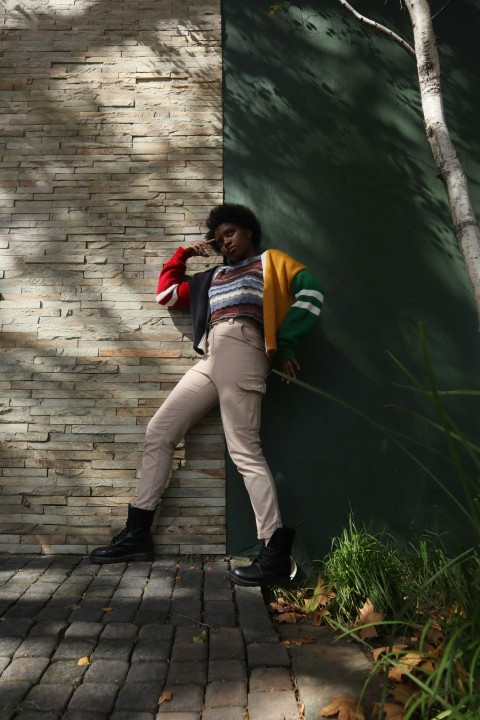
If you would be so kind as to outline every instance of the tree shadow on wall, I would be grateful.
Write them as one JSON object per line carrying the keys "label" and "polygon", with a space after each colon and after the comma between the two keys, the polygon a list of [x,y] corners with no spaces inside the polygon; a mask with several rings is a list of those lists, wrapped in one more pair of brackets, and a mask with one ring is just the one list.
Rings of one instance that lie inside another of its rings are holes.
{"label": "tree shadow on wall", "polygon": [[[418,374],[422,372],[417,323],[424,323],[439,385],[458,388],[476,386],[480,350],[477,323],[465,270],[453,235],[444,189],[437,176],[423,127],[414,62],[399,48],[379,38],[347,17],[333,0],[313,10],[297,4],[272,19],[267,14],[268,3],[225,3],[225,197],[252,205],[264,223],[267,244],[286,249],[316,272],[327,292],[322,324],[307,337],[300,352],[301,378],[353,403],[375,418],[384,413],[383,407],[392,397],[393,367],[385,351],[391,351]],[[373,433],[352,428],[349,420],[326,408],[292,387],[290,401],[280,391],[268,394],[265,403],[264,444],[279,475],[288,478],[285,506],[289,515],[306,518],[309,550],[324,553],[326,538],[339,531],[348,506],[407,535],[412,524],[422,528],[428,523],[427,502],[437,503],[436,493],[419,478],[419,474],[388,448],[384,453]],[[472,94],[463,97],[472,114],[478,91],[469,67],[464,72]],[[241,499],[229,482],[230,504],[238,517]],[[343,500],[325,504],[325,494],[337,488]],[[458,90],[458,78],[447,89],[452,99]],[[401,495],[383,491],[401,483]],[[407,393],[395,390],[396,401],[407,400]],[[475,137],[473,156],[478,158],[478,143]],[[394,28],[407,36],[406,26]],[[249,545],[244,536],[238,544]]]}

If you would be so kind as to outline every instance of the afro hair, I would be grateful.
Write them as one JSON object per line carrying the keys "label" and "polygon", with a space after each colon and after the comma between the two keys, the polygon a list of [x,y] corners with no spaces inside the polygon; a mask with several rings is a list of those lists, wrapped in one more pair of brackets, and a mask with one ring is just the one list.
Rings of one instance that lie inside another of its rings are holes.
{"label": "afro hair", "polygon": [[252,240],[255,248],[259,247],[261,240],[262,231],[260,222],[252,211],[241,204],[223,203],[213,208],[210,212],[206,222],[208,230],[205,237],[209,240],[215,238],[215,232],[219,226],[225,223],[231,223],[252,231]]}

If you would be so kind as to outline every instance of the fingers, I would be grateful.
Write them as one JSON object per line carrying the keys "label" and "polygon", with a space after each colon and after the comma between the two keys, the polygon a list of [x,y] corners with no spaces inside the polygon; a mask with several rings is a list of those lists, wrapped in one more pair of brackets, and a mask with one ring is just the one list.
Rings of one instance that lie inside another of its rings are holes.
{"label": "fingers", "polygon": [[[298,362],[295,358],[291,359],[283,362],[282,367],[284,374],[288,375],[296,379],[297,374],[300,369],[300,366]],[[289,381],[284,378],[281,380],[289,385]]]}
{"label": "fingers", "polygon": [[184,247],[189,250],[191,256],[207,256],[211,255],[213,250],[213,246],[215,242],[215,238],[210,240],[194,242]]}

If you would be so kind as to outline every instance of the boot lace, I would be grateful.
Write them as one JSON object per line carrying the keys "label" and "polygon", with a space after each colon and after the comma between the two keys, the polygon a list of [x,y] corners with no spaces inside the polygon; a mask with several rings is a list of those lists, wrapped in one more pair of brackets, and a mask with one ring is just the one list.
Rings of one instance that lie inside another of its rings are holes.
{"label": "boot lace", "polygon": [[257,564],[262,570],[268,567],[272,559],[275,555],[275,551],[268,546],[263,546],[258,554],[253,561],[252,564]]}

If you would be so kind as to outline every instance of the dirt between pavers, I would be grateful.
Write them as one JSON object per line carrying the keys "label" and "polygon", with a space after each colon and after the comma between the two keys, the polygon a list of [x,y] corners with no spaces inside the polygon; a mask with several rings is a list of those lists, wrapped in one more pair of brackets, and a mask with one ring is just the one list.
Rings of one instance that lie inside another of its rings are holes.
{"label": "dirt between pavers", "polygon": [[[318,627],[304,621],[294,624],[281,624],[274,622],[274,626],[287,649],[291,663],[292,671],[296,680],[300,703],[304,705],[305,720],[319,720],[321,710],[331,702],[335,696],[348,695],[359,698],[373,664],[359,644],[344,638],[340,639],[333,630],[325,626]],[[374,703],[380,701],[382,689],[382,678],[377,676],[369,683],[361,702],[367,720],[371,719]],[[291,641],[303,638],[310,638],[306,643],[298,644]]]}

